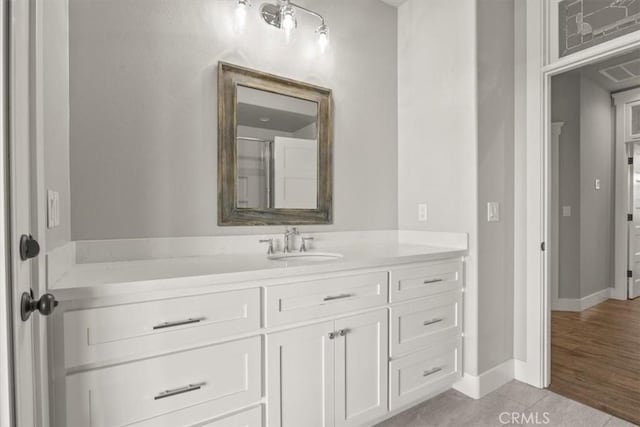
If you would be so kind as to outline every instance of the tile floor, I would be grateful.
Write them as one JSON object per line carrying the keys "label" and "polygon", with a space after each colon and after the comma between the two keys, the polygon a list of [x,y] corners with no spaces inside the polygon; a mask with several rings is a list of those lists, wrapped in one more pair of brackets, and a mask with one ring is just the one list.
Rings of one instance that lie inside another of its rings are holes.
{"label": "tile floor", "polygon": [[[513,381],[479,400],[472,399],[454,390],[450,390],[430,400],[408,410],[376,426],[377,427],[461,427],[472,426],[483,427],[490,426],[537,425],[553,427],[630,427],[634,425],[546,390],[540,390],[517,381]],[[526,419],[511,419],[512,412],[518,418],[523,414]]]}

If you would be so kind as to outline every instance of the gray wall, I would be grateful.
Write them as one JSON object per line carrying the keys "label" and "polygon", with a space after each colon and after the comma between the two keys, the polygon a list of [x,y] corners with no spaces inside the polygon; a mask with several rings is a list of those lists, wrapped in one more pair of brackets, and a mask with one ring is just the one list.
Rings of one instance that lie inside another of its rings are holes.
{"label": "gray wall", "polygon": [[[479,372],[483,372],[513,358],[514,336],[513,332],[514,304],[514,265],[513,261],[514,243],[514,83],[515,74],[514,39],[514,0],[509,0],[478,1],[477,9],[478,83],[478,209],[478,302]],[[500,206],[500,222],[487,222],[487,202],[498,202]]]}
{"label": "gray wall", "polygon": [[[564,122],[560,139],[559,156],[559,192],[560,204],[556,219],[559,224],[559,297],[574,299],[583,298],[613,285],[613,250],[614,162],[613,156],[614,142],[614,125],[613,110],[609,92],[578,72],[571,72],[552,78],[552,120]],[[571,217],[562,216],[562,206],[571,206]],[[600,190],[595,190],[595,179],[600,179]]]}
{"label": "gray wall", "polygon": [[396,9],[376,0],[311,0],[299,2],[324,14],[331,30],[331,45],[324,55],[317,54],[314,33],[317,22],[301,15],[296,38],[286,45],[282,33],[257,20],[259,4],[254,2],[244,34],[234,31],[234,1],[191,0],[187,1],[167,0],[70,0],[71,198],[72,240],[147,237],[188,236],[266,232],[270,229],[217,227],[216,144],[217,126],[216,65],[222,60],[332,88],[334,93],[335,145],[334,225],[307,229],[336,230],[389,229],[397,226],[397,126]]}
{"label": "gray wall", "polygon": [[[559,244],[558,266],[559,274],[559,298],[580,298],[580,290],[580,168],[580,73],[568,73],[557,76],[552,79],[552,122],[564,122],[560,138],[559,151],[559,211],[557,212]],[[571,206],[571,216],[562,216],[562,206]]]}
{"label": "gray wall", "polygon": [[[526,255],[527,251],[526,236],[527,213],[526,208],[526,178],[524,173],[514,173],[514,250],[512,258],[514,263],[514,359],[525,360],[527,347],[526,340],[527,315],[526,280]],[[514,170],[526,170],[526,75],[527,60],[526,47],[526,3],[522,1],[514,1],[514,8],[514,127]]]}
{"label": "gray wall", "polygon": [[[477,211],[476,46],[476,0],[408,0],[398,10],[398,223],[400,229],[461,232],[469,233],[470,250],[466,268],[465,319],[465,341],[464,364],[466,372],[475,376],[478,372],[477,295],[477,249],[476,245]],[[428,222],[418,222],[418,203],[428,204]],[[455,35],[449,37],[453,23],[455,23]]]}
{"label": "gray wall", "polygon": [[[582,77],[580,83],[581,92],[580,151],[581,205],[580,228],[581,241],[580,264],[580,296],[583,297],[613,286],[613,244],[614,174],[614,115],[610,93],[587,78]],[[595,190],[594,179],[600,179],[600,190]]]}
{"label": "gray wall", "polygon": [[50,250],[69,242],[71,234],[70,215],[69,141],[69,63],[68,20],[68,0],[47,0],[43,5],[43,107],[43,124],[45,179],[47,189],[59,192],[60,210],[60,226],[52,229],[47,229],[46,238],[46,250]]}

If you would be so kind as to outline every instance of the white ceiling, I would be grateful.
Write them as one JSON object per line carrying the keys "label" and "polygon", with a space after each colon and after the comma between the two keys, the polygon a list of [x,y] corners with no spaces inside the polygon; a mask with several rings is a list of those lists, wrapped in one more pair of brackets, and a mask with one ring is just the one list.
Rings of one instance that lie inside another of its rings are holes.
{"label": "white ceiling", "polygon": [[640,50],[635,50],[630,53],[612,58],[601,62],[585,66],[579,70],[585,75],[598,84],[598,85],[611,92],[621,91],[640,86],[640,77],[631,78],[617,83],[601,73],[601,70],[605,69],[636,60],[640,57]]}
{"label": "white ceiling", "polygon": [[393,6],[397,7],[401,5],[407,1],[408,0],[380,0],[383,1],[383,2]]}

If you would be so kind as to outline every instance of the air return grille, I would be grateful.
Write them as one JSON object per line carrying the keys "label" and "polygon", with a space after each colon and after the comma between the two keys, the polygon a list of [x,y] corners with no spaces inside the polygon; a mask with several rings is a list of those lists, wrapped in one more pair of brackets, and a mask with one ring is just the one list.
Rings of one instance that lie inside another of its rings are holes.
{"label": "air return grille", "polygon": [[620,83],[631,79],[640,77],[640,58],[634,60],[600,70],[600,73],[616,83]]}

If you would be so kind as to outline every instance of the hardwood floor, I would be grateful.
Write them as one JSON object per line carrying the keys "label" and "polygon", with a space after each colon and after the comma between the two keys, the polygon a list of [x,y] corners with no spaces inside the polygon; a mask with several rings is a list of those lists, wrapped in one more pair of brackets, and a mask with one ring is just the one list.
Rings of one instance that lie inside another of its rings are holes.
{"label": "hardwood floor", "polygon": [[630,301],[609,300],[580,313],[560,312],[552,312],[551,391],[570,398],[629,421],[640,425],[640,298]]}

